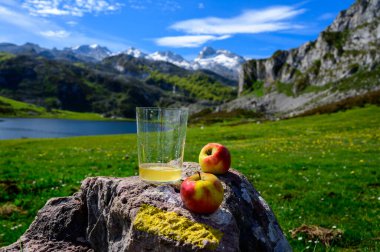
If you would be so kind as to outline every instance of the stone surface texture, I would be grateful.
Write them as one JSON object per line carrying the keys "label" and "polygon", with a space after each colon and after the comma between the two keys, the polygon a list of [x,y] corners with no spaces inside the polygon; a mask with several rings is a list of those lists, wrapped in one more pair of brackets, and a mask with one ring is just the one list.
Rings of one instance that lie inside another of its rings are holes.
{"label": "stone surface texture", "polygon": [[[225,191],[224,200],[220,208],[214,213],[210,215],[200,215],[189,212],[183,205],[179,193],[179,185],[156,185],[143,182],[137,176],[124,178],[98,177],[90,177],[83,181],[79,192],[70,197],[56,198],[51,199],[38,213],[34,221],[26,232],[13,244],[0,249],[0,251],[124,251],[280,251],[292,251],[272,211],[265,201],[244,176],[232,168],[227,174],[218,176],[222,183]],[[173,220],[166,220],[171,226],[174,235],[177,228],[193,228],[200,224],[222,234],[221,238],[213,239],[219,241],[212,246],[207,246],[209,242],[206,238],[202,243],[192,243],[192,239],[184,240],[174,236],[161,235],[160,225],[158,225],[155,233],[137,229],[133,222],[140,213],[140,226],[142,205],[147,209],[158,209],[158,216],[174,216]],[[188,176],[199,170],[198,163],[185,163],[183,178]],[[175,220],[180,220],[190,226],[181,227],[181,223],[175,223]]]}

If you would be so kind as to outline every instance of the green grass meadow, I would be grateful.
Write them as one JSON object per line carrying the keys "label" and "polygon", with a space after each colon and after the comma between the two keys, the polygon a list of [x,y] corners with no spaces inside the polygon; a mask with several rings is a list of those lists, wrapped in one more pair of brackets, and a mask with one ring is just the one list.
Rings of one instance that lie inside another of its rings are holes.
{"label": "green grass meadow", "polygon": [[1,96],[0,97],[0,113],[1,117],[15,117],[52,118],[66,119],[83,120],[108,120],[99,114],[93,113],[82,113],[64,110],[60,110],[56,109],[48,110],[44,107],[38,106],[31,104],[18,101]]}
{"label": "green grass meadow", "polygon": [[[360,108],[328,115],[320,115],[273,122],[253,123],[226,122],[210,125],[193,125],[188,128],[185,157],[186,161],[196,161],[200,150],[207,142],[218,142],[228,147],[232,155],[232,167],[245,174],[270,205],[276,216],[294,251],[380,251],[380,107],[369,106],[364,108]],[[125,135],[68,138],[58,139],[25,139],[0,141],[0,247],[12,243],[27,229],[37,212],[51,197],[71,195],[78,190],[82,180],[89,176],[127,176],[136,175],[138,171],[137,161],[136,134]],[[343,231],[326,247],[321,241],[301,235],[291,237],[289,230],[295,229],[303,224]]]}

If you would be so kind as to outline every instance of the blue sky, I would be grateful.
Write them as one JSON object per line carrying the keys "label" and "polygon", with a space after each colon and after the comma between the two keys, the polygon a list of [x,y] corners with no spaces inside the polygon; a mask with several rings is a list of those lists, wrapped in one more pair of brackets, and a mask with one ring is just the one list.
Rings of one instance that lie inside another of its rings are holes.
{"label": "blue sky", "polygon": [[278,49],[288,49],[300,46],[307,41],[316,39],[317,35],[329,25],[340,11],[349,7],[355,1],[351,0],[307,0],[303,1],[253,0],[140,0],[0,0],[0,42],[9,42],[19,44],[27,42],[32,42],[48,48],[59,48],[68,47],[84,44],[99,44],[107,47],[112,51],[121,51],[133,47],[138,48],[147,53],[170,50],[190,59],[194,58],[204,46],[211,46],[216,49],[225,49],[239,54],[248,58],[260,58],[269,56]]}

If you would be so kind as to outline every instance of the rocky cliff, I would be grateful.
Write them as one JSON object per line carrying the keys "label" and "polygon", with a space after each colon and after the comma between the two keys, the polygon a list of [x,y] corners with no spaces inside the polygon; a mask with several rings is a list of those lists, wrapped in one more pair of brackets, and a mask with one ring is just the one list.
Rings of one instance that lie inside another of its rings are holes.
{"label": "rocky cliff", "polygon": [[347,10],[341,11],[334,21],[325,31],[321,32],[316,40],[304,44],[298,48],[285,51],[276,51],[269,59],[251,60],[243,64],[243,69],[239,84],[239,92],[241,96],[254,93],[257,98],[243,98],[233,102],[235,107],[250,107],[248,103],[257,104],[272,112],[288,112],[296,109],[301,110],[308,108],[307,104],[321,105],[317,102],[324,99],[326,103],[335,101],[339,98],[325,98],[332,95],[336,97],[338,92],[342,98],[365,92],[377,88],[380,84],[379,76],[380,70],[380,0],[358,0]]}

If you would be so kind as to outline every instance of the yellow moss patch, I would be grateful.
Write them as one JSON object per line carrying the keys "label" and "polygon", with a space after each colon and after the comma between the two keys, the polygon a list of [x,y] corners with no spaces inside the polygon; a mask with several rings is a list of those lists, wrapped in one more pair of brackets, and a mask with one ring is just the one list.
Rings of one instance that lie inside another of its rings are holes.
{"label": "yellow moss patch", "polygon": [[165,211],[150,205],[143,205],[139,210],[133,223],[134,227],[138,230],[162,236],[185,243],[194,245],[200,248],[212,249],[216,249],[223,235],[222,232],[207,225],[195,222],[185,217],[179,215],[174,212]]}

